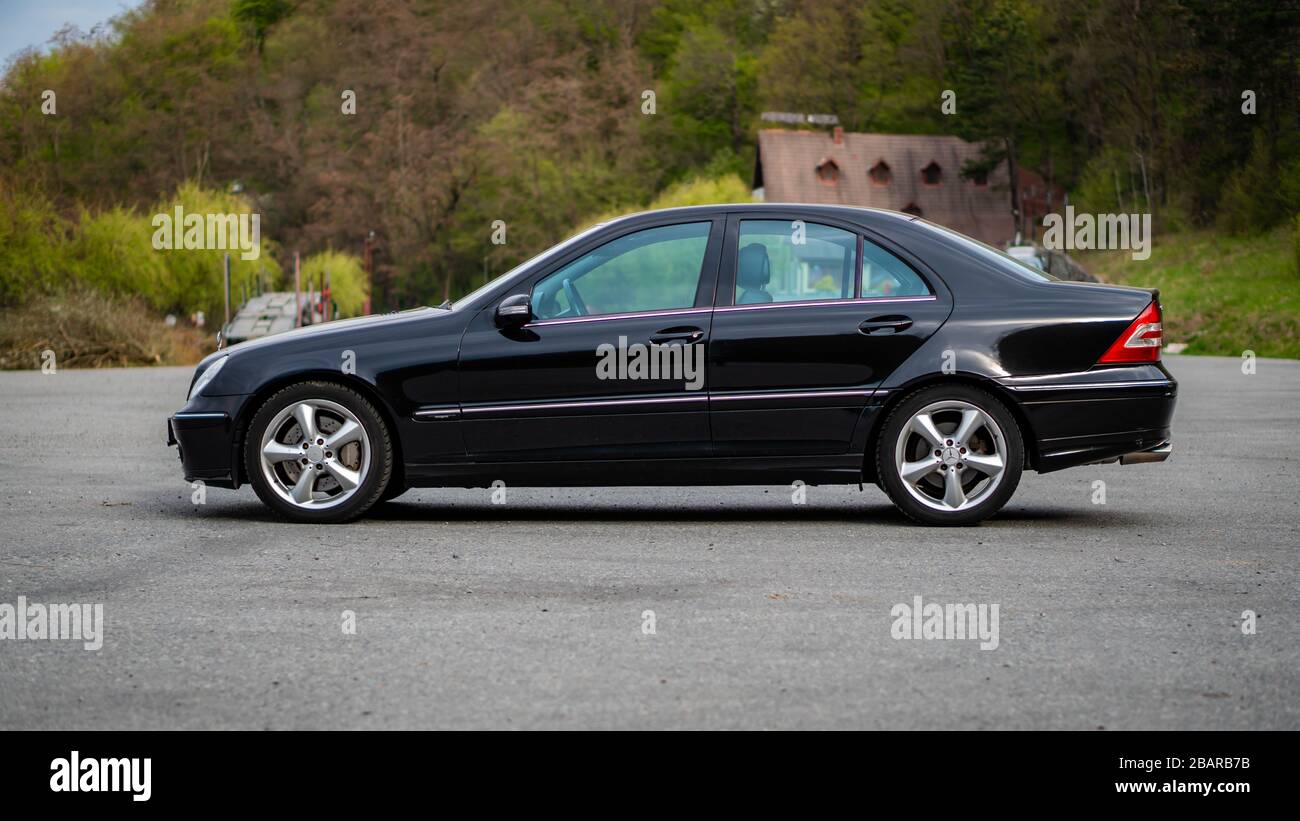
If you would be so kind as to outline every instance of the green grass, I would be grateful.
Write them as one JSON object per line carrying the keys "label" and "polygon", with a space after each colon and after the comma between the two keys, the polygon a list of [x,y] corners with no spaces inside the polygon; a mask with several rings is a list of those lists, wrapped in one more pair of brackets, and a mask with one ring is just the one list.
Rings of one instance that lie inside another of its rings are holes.
{"label": "green grass", "polygon": [[1166,343],[1187,343],[1186,354],[1239,356],[1248,349],[1258,356],[1300,358],[1300,275],[1291,232],[1285,227],[1256,237],[1236,237],[1208,231],[1158,236],[1148,260],[1133,260],[1127,251],[1081,253],[1079,262],[1106,282],[1160,289],[1163,307]]}

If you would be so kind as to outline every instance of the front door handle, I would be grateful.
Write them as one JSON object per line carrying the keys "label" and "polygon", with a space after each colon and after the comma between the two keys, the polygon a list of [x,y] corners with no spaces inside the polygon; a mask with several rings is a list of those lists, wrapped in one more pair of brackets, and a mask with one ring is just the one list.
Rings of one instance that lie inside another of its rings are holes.
{"label": "front door handle", "polygon": [[650,341],[656,344],[667,344],[677,342],[688,344],[697,342],[704,337],[704,331],[698,327],[688,326],[680,326],[664,329],[651,336]]}
{"label": "front door handle", "polygon": [[858,327],[861,332],[868,335],[881,335],[901,332],[909,328],[913,323],[909,317],[898,315],[889,315],[870,318],[862,322]]}

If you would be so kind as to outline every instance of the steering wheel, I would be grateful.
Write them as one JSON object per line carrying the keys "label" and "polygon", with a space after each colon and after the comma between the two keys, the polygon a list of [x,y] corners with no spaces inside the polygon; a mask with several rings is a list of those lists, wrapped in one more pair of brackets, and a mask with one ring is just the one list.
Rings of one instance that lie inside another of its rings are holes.
{"label": "steering wheel", "polygon": [[589,313],[584,302],[573,284],[571,279],[566,277],[562,281],[562,287],[576,316],[585,316]]}

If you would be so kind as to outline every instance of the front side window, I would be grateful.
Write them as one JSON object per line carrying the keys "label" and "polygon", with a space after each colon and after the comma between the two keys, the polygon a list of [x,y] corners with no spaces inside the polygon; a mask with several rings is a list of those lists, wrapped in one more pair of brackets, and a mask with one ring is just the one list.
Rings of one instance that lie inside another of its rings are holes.
{"label": "front side window", "polygon": [[534,287],[531,299],[534,316],[541,319],[665,310],[692,307],[695,302],[711,228],[711,222],[698,222],[646,229],[612,240],[544,278]]}
{"label": "front side window", "polygon": [[734,300],[736,305],[832,299],[848,299],[854,296],[857,237],[853,233],[828,226],[796,220],[741,220]]}

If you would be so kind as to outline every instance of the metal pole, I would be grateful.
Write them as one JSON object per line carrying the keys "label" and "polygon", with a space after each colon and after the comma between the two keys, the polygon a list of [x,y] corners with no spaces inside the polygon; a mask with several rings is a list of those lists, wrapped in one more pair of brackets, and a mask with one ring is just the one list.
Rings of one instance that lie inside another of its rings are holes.
{"label": "metal pole", "polygon": [[[368,234],[364,242],[363,247],[364,266],[367,280],[367,289],[369,294],[376,295],[377,290],[374,278],[373,265],[373,246],[375,233],[372,229]],[[368,295],[364,312],[369,315],[371,311],[371,305],[370,298]]]}
{"label": "metal pole", "polygon": [[295,250],[294,257],[295,306],[295,327],[301,327],[301,307],[300,290],[301,286],[300,271],[300,258],[299,253]]}
{"label": "metal pole", "polygon": [[224,256],[223,276],[224,281],[225,322],[223,328],[228,327],[231,321],[231,284],[230,261],[230,256],[227,252]]}

